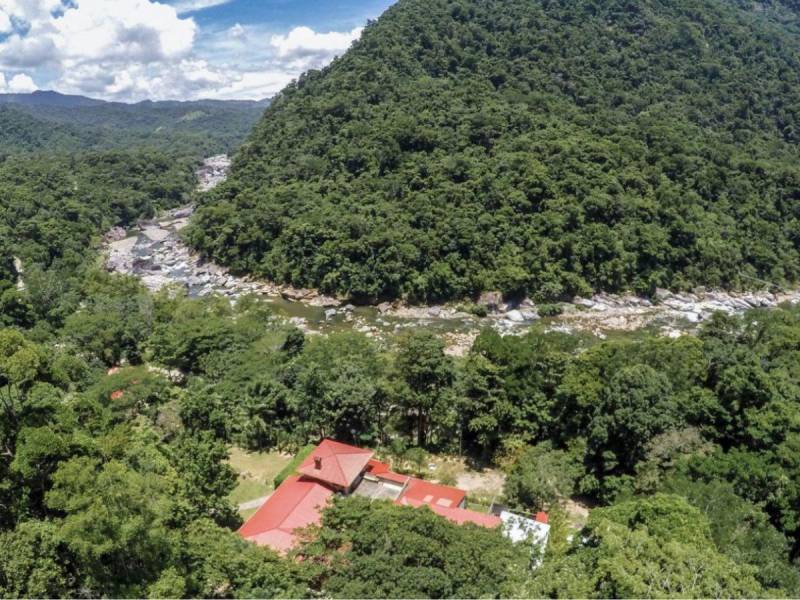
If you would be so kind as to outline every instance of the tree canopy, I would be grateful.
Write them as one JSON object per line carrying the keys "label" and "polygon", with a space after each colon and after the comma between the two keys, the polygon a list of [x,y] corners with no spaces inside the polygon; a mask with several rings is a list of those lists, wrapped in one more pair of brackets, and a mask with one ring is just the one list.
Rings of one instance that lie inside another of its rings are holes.
{"label": "tree canopy", "polygon": [[799,64],[796,3],[784,2],[572,0],[400,0],[366,30],[350,51],[322,71],[307,73],[278,96],[239,152],[229,181],[206,199],[188,236],[197,249],[238,271],[367,301],[401,297],[420,302],[457,298],[496,288],[511,296],[530,294],[539,299],[566,297],[595,290],[651,292],[657,287],[752,287],[759,279],[778,284],[796,281],[800,270],[797,229]]}

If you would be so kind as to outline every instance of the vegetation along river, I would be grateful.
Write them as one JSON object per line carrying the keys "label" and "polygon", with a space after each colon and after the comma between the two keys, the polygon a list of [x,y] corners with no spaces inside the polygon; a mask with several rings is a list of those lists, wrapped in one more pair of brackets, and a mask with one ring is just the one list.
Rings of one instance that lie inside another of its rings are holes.
{"label": "vegetation along river", "polygon": [[[314,290],[302,290],[231,274],[223,267],[204,261],[183,242],[180,234],[191,218],[193,206],[185,206],[165,213],[154,220],[141,222],[130,231],[114,230],[106,235],[105,256],[108,270],[137,277],[153,292],[168,286],[181,286],[194,298],[220,293],[234,301],[243,295],[256,294],[264,297],[272,304],[276,313],[290,320],[306,332],[317,333],[354,329],[372,337],[384,338],[408,328],[423,326],[436,331],[447,340],[449,353],[459,355],[467,351],[478,332],[484,327],[492,327],[505,334],[519,335],[536,326],[551,330],[589,332],[601,338],[613,333],[644,329],[661,331],[664,335],[677,336],[690,331],[716,311],[739,313],[754,307],[771,308],[786,302],[797,303],[800,299],[800,290],[784,292],[758,291],[742,293],[702,290],[681,294],[659,289],[654,299],[618,295],[598,294],[591,298],[579,298],[559,306],[561,314],[542,318],[536,305],[528,300],[512,304],[506,303],[496,294],[485,294],[478,303],[486,313],[482,318],[455,305],[435,306],[409,306],[399,303],[374,306],[354,306],[342,300],[321,295]],[[224,155],[207,159],[198,173],[201,191],[210,190],[225,178],[230,162]]]}

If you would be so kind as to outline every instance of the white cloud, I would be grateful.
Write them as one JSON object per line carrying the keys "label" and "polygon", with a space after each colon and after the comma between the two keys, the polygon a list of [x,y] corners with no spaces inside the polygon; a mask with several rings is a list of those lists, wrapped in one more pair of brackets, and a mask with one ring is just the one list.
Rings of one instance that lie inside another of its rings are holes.
{"label": "white cloud", "polygon": [[296,77],[286,71],[274,70],[240,73],[223,87],[216,90],[215,97],[221,99],[239,99],[243,98],[256,99],[262,99],[276,94]]}
{"label": "white cloud", "polygon": [[31,23],[47,16],[63,7],[61,0],[0,0],[3,4],[0,7],[7,15],[15,16],[21,19],[22,21]]}
{"label": "white cloud", "polygon": [[360,37],[363,28],[356,28],[349,32],[340,32],[318,33],[308,27],[296,27],[286,35],[274,35],[271,39],[271,44],[277,51],[279,57],[292,60],[299,60],[317,57],[332,58],[335,54],[346,51],[354,41]]}
{"label": "white cloud", "polygon": [[180,15],[181,14],[203,10],[209,8],[226,4],[233,0],[181,0],[172,5]]}
{"label": "white cloud", "polygon": [[193,20],[179,18],[174,8],[146,0],[80,0],[76,8],[66,10],[61,18],[53,19],[54,40],[63,58],[76,60],[113,59],[147,62],[183,55],[192,49],[197,27]]}
{"label": "white cloud", "polygon": [[28,24],[27,32],[13,34],[0,45],[0,64],[8,66],[39,66],[51,61],[63,62],[68,68],[86,61],[102,61],[151,62],[185,55],[192,49],[197,28],[193,20],[179,18],[174,8],[147,0],[78,0],[66,6],[56,0],[54,5],[50,0],[2,0],[4,11]]}
{"label": "white cloud", "polygon": [[[259,99],[273,95],[309,68],[320,68],[345,51],[361,33],[361,28],[343,32],[318,32],[308,27],[297,27],[284,34],[277,34],[265,25],[240,24],[214,31],[201,31],[194,19],[183,13],[225,3],[229,0],[181,0],[168,4],[158,0],[0,0],[0,15],[5,15],[12,26],[10,34],[0,41],[0,71],[4,71],[6,83],[1,88],[11,89],[12,81],[19,90],[35,87],[32,77],[43,88],[116,100],[225,98]],[[0,29],[4,22],[0,16]]]}
{"label": "white cloud", "polygon": [[12,76],[10,80],[7,81],[5,74],[0,71],[0,93],[26,93],[34,91],[38,89],[38,87],[30,76],[24,73],[19,73]]}
{"label": "white cloud", "polygon": [[231,27],[228,31],[231,37],[237,38],[241,38],[246,34],[246,30],[240,23],[236,23],[235,25]]}
{"label": "white cloud", "polygon": [[37,90],[38,88],[31,77],[25,74],[20,73],[12,77],[8,83],[8,90],[12,93],[28,93]]}
{"label": "white cloud", "polygon": [[12,24],[9,16],[4,10],[0,8],[0,34],[4,34],[10,32],[12,29]]}

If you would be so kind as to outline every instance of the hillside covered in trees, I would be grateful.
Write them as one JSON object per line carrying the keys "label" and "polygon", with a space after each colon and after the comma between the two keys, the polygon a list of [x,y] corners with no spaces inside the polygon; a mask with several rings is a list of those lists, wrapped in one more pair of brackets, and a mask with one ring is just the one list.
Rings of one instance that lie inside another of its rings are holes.
{"label": "hillside covered in trees", "polygon": [[[152,293],[134,278],[107,273],[99,264],[99,241],[109,226],[127,226],[195,198],[197,158],[231,133],[177,102],[129,109],[80,98],[37,96],[33,103],[10,97],[0,109],[0,597],[137,598],[800,597],[800,305],[717,315],[676,339],[651,329],[607,337],[563,332],[541,322],[519,337],[484,329],[463,356],[450,356],[433,328],[400,329],[392,339],[375,339],[357,330],[307,336],[260,296],[190,298],[181,288]],[[190,238],[207,252],[239,268],[364,299],[403,295],[419,301],[453,297],[499,287],[508,293],[555,297],[596,288],[748,284],[751,277],[792,282],[800,269],[797,187],[797,14],[793,2],[697,1],[400,0],[348,55],[286,90],[239,155],[234,178],[206,199]],[[288,557],[241,540],[231,452],[292,452],[326,436],[368,447],[430,479],[432,457],[492,467],[500,479],[488,499],[469,492],[475,506],[497,500],[520,512],[548,511],[551,527],[548,545],[536,553],[493,530],[453,524],[430,511],[360,498],[338,498]],[[577,523],[569,509],[579,500],[589,513]]]}
{"label": "hillside covered in trees", "polygon": [[145,147],[197,157],[232,152],[248,134],[270,101],[253,102],[245,101],[142,102],[135,104],[102,101],[81,96],[70,96],[52,92],[35,92],[31,94],[0,94],[0,156],[21,152],[51,153],[106,150]]}
{"label": "hillside covered in trees", "polygon": [[763,280],[778,284],[796,281],[800,272],[800,236],[798,228],[800,61],[796,3],[737,0],[401,0],[368,28],[349,52],[321,72],[311,72],[283,91],[266,113],[235,162],[231,180],[207,200],[189,237],[197,249],[238,270],[367,301],[398,296],[425,303],[499,289],[510,295],[529,294],[538,299],[565,297],[594,290],[651,292],[655,287],[751,287]]}
{"label": "hillside covered in trees", "polygon": [[[265,102],[226,101],[113,103],[80,96],[69,96],[51,92],[36,92],[32,94],[0,94],[0,325],[16,320],[27,325],[39,319],[55,319],[56,323],[77,306],[76,288],[81,274],[95,266],[101,236],[112,227],[131,227],[138,219],[154,217],[159,211],[189,202],[198,183],[194,171],[202,158],[211,154],[235,150],[264,109]],[[15,256],[25,271],[27,290],[23,295],[16,288]]]}

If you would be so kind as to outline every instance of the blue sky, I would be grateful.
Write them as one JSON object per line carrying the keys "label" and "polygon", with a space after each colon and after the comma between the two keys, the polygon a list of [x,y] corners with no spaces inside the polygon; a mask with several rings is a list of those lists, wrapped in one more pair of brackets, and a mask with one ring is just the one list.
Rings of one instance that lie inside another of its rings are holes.
{"label": "blue sky", "polygon": [[[285,32],[294,27],[305,25],[319,31],[345,31],[363,25],[368,18],[376,18],[392,3],[387,0],[233,0],[197,12],[191,13],[200,26],[209,28],[230,27],[238,23],[261,24],[271,28],[278,32]],[[179,6],[182,2],[168,2]]]}
{"label": "blue sky", "polygon": [[323,66],[342,53],[359,37],[366,20],[377,18],[394,0],[0,0],[0,93],[48,89],[124,101],[151,99],[243,98],[256,99],[271,96],[304,71]]}

